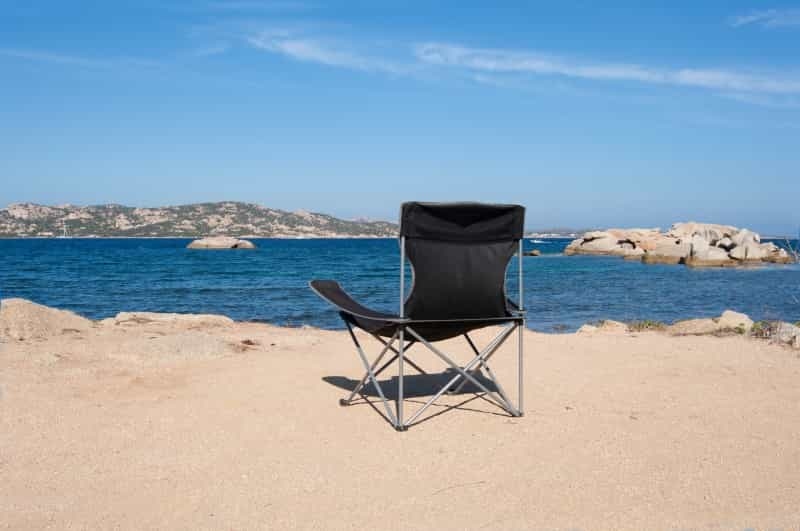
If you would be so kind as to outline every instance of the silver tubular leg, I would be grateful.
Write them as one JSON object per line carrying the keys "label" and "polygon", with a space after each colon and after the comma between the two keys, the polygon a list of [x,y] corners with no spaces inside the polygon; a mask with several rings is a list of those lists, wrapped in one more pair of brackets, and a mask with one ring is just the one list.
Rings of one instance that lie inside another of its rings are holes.
{"label": "silver tubular leg", "polygon": [[[345,401],[345,402],[350,403],[365,385],[369,377],[369,372],[367,372]],[[384,348],[371,366],[373,372],[377,366],[391,347],[391,345],[396,337],[396,333],[387,344],[386,342]],[[373,373],[376,377],[383,369]]]}
{"label": "silver tubular leg", "polygon": [[[510,400],[505,391],[491,369],[486,363],[481,363],[492,381],[497,388],[499,394],[508,404],[512,404],[511,400]],[[516,413],[519,414],[515,416],[521,416],[520,412],[517,409]]]}
{"label": "silver tubular leg", "polygon": [[479,350],[477,348],[474,343],[468,335],[468,333],[464,333],[464,336],[472,350],[477,354],[475,355],[479,354]]}
{"label": "silver tubular leg", "polygon": [[[469,372],[473,366],[493,352],[485,349],[483,353],[475,358],[463,368],[459,366],[450,358],[417,333],[412,327],[406,327],[409,333],[425,345],[428,349],[439,357],[455,370],[463,377],[478,387],[500,407],[512,415],[516,416],[516,409],[510,404],[505,401],[495,393],[486,388],[483,384],[472,376]],[[459,375],[457,375],[449,382],[430,400],[409,420],[409,424],[418,417],[421,412],[431,404],[455,382]],[[502,343],[513,331],[513,327],[508,327],[499,337],[499,341],[494,345],[494,349],[498,348]]]}
{"label": "silver tubular leg", "polygon": [[[366,373],[362,379],[359,384],[350,395],[347,400],[342,400],[348,403],[353,400],[358,393],[364,388],[369,377],[368,373]],[[377,370],[375,370],[375,364],[380,360],[380,356],[373,365],[373,373],[376,378],[397,359],[397,355],[394,355],[390,360],[385,363]]]}
{"label": "silver tubular leg", "polygon": [[[373,373],[376,378],[395,362],[399,357],[399,350],[393,347],[392,343],[381,340],[381,342],[386,347],[375,360],[372,365]],[[344,405],[348,405],[364,387],[370,375],[366,372],[357,386],[351,393],[347,399],[339,400]],[[376,370],[375,368],[381,360],[390,350],[396,354],[387,361]],[[404,361],[410,365],[421,374],[428,374],[420,368],[407,357],[404,354]],[[406,352],[413,343],[412,341],[405,348]],[[392,342],[396,336],[392,336]],[[380,339],[378,335],[374,337]]]}
{"label": "silver tubular leg", "polygon": [[[480,355],[480,352],[469,337],[467,333],[464,333],[464,337],[465,337],[469,345],[477,357]],[[462,379],[458,386],[449,392],[449,394],[456,394],[460,393],[463,388],[466,384],[468,380]]]}
{"label": "silver tubular leg", "polygon": [[398,359],[399,355],[395,354],[392,358],[382,365],[381,368],[374,372],[374,373],[376,377],[378,376],[386,369],[396,360]]}
{"label": "silver tubular leg", "polygon": [[[491,345],[484,350],[484,352],[478,354],[464,369],[469,372],[472,366],[480,361],[484,361],[490,357],[508,335],[513,328],[509,328],[496,338]],[[462,378],[462,374],[457,374],[448,382],[416,412],[408,422],[410,426],[419,416],[455,383],[458,379]],[[498,406],[505,410],[513,415],[515,411],[509,402],[505,404],[493,397]],[[484,386],[485,393],[490,393]],[[411,329],[410,333],[415,333]],[[437,353],[434,349],[432,352]]]}
{"label": "silver tubular leg", "polygon": [[523,319],[518,325],[519,330],[518,347],[518,407],[519,416],[524,416],[524,407],[523,403],[524,397],[523,383],[524,379],[523,371],[524,363],[523,334],[524,335],[525,322]]}
{"label": "silver tubular leg", "polygon": [[406,427],[404,424],[403,408],[404,398],[404,354],[405,348],[404,331],[404,327],[401,326],[399,330],[399,350],[398,373],[397,411],[397,417],[398,421],[396,426],[399,431],[405,431]]}
{"label": "silver tubular leg", "polygon": [[[512,403],[499,381],[489,366],[487,360],[481,359],[478,369],[482,368],[485,370],[489,377],[496,387],[500,395],[506,402],[510,404]],[[480,355],[480,353],[466,332],[464,335],[476,355]],[[464,380],[459,386],[456,393],[460,391],[462,387],[467,383]]]}
{"label": "silver tubular leg", "polygon": [[[407,351],[414,345],[415,341],[411,341],[406,344],[405,350],[406,354],[404,357],[404,361],[413,367],[417,371],[421,374],[428,374],[424,370],[411,360],[407,355]],[[372,334],[374,338],[386,346],[386,341],[382,338],[376,334]],[[391,346],[390,348],[394,353],[399,355],[399,350]]]}
{"label": "silver tubular leg", "polygon": [[404,355],[404,361],[410,365],[418,372],[423,375],[427,374],[427,372],[425,371],[415,363],[406,355]]}
{"label": "silver tubular leg", "polygon": [[382,389],[375,376],[365,354],[364,353],[354,333],[350,324],[346,323],[352,339],[356,346],[358,352],[363,364],[367,371],[369,377],[376,389],[383,403],[391,423],[395,426],[397,426],[397,421],[385,396]]}
{"label": "silver tubular leg", "polygon": [[[492,352],[490,354],[481,360],[480,365],[485,366],[488,370],[488,360],[498,347],[497,342],[505,340],[504,335],[509,329],[513,329],[513,327],[509,327],[496,336],[483,350]],[[477,356],[481,356],[481,354],[476,347],[467,334],[464,334],[470,346]],[[456,394],[460,392],[466,384],[467,380],[463,379],[452,393]],[[505,399],[510,405],[511,401],[504,396]],[[490,375],[493,381],[496,379]],[[499,391],[501,386],[497,385]],[[495,384],[499,383],[495,381]]]}

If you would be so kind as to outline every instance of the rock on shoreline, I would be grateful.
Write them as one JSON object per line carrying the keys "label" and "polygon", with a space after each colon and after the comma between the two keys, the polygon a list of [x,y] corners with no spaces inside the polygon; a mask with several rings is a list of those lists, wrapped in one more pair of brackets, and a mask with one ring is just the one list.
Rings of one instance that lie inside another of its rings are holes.
{"label": "rock on shoreline", "polygon": [[[226,316],[209,314],[188,314],[137,312],[120,312],[114,317],[93,321],[71,312],[34,303],[24,299],[12,298],[0,300],[0,341],[9,340],[17,342],[32,341],[36,342],[54,338],[69,336],[80,339],[89,333],[150,331],[139,339],[147,343],[156,338],[148,333],[157,330],[160,337],[166,332],[177,334],[198,331],[213,335],[243,327],[248,328],[250,323],[238,323]],[[585,324],[578,330],[577,334],[623,334],[647,330],[663,332],[675,336],[738,334],[763,339],[768,339],[800,349],[800,326],[785,322],[775,321],[754,323],[747,315],[726,309],[719,317],[682,320],[670,325],[654,321],[645,321],[630,323],[606,320],[596,324]],[[205,352],[212,348],[220,352],[229,350],[230,344],[217,342],[210,346],[202,344],[207,338],[192,341],[192,347],[198,352]],[[234,345],[241,349],[242,345]]]}
{"label": "rock on shoreline", "polygon": [[191,242],[187,245],[187,249],[255,249],[256,247],[253,243],[247,240],[224,236],[216,236],[214,237],[210,237],[198,239]]}
{"label": "rock on shoreline", "polygon": [[656,321],[639,321],[627,323],[610,320],[605,320],[598,323],[587,323],[580,327],[576,334],[585,335],[591,335],[624,334],[648,331],[664,333],[671,336],[715,336],[738,335],[759,340],[767,340],[800,350],[800,322],[796,325],[787,322],[775,321],[763,321],[756,323],[745,314],[726,309],[719,317],[688,319],[677,321],[670,325]]}
{"label": "rock on shoreline", "polygon": [[0,301],[0,338],[5,337],[9,339],[20,341],[31,340],[41,340],[54,336],[76,333],[83,333],[87,331],[93,326],[93,322],[72,312],[48,307],[20,298],[11,298]]}
{"label": "rock on shoreline", "polygon": [[583,237],[572,241],[565,249],[564,255],[603,255],[618,256],[651,264],[684,264],[691,267],[725,267],[756,263],[789,263],[794,261],[787,251],[772,243],[762,243],[759,235],[747,229],[741,229],[731,226],[690,222],[674,224],[665,234],[658,229],[610,229],[603,231],[592,231],[585,233]]}

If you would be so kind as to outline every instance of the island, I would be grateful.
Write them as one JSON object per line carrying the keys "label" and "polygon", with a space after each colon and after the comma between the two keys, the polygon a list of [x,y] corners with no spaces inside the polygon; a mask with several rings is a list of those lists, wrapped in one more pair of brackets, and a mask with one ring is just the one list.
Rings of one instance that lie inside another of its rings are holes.
{"label": "island", "polygon": [[0,210],[0,237],[7,238],[101,237],[178,238],[192,238],[216,236],[243,238],[374,238],[396,237],[398,230],[397,225],[391,222],[360,219],[344,220],[330,215],[299,210],[292,212],[266,207],[258,204],[229,201],[146,208],[109,204],[89,206],[64,205],[50,206],[31,203],[16,203]]}
{"label": "island", "polygon": [[652,264],[682,264],[692,267],[725,267],[759,263],[791,263],[797,260],[796,253],[791,253],[772,242],[762,243],[760,235],[748,229],[725,225],[691,222],[674,223],[666,233],[657,228],[611,229],[587,232],[580,238],[573,240],[564,250],[565,255],[611,255]]}

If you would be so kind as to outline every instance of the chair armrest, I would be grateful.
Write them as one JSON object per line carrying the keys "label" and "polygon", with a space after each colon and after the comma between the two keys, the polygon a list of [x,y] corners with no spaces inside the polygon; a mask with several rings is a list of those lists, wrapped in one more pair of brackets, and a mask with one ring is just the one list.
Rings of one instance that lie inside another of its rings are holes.
{"label": "chair armrest", "polygon": [[398,315],[377,311],[366,307],[357,302],[347,293],[342,289],[338,282],[331,280],[312,280],[309,284],[310,288],[318,295],[344,313],[367,319],[385,321],[395,323],[404,323],[409,321],[406,319],[401,319]]}

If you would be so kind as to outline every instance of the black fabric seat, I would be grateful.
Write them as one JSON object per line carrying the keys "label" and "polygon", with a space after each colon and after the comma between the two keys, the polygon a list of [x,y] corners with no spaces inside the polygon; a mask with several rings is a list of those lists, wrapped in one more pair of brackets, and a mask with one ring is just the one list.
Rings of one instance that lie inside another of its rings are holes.
{"label": "black fabric seat", "polygon": [[385,337],[390,337],[395,334],[401,325],[414,323],[417,330],[430,341],[439,341],[462,335],[467,332],[489,326],[522,319],[516,304],[511,300],[507,298],[508,315],[503,317],[488,319],[477,318],[473,319],[436,320],[430,321],[406,318],[401,318],[396,314],[391,314],[374,310],[366,307],[354,300],[336,281],[328,280],[315,280],[310,282],[310,286],[314,292],[324,299],[340,309],[340,318],[369,333]]}
{"label": "black fabric seat", "polygon": [[[410,202],[402,204],[400,217],[401,275],[400,289],[402,304],[400,314],[393,314],[374,310],[361,304],[348,295],[335,280],[312,280],[309,285],[318,295],[339,309],[340,315],[352,333],[351,326],[364,330],[387,344],[382,338],[390,338],[389,346],[398,338],[400,342],[399,354],[401,375],[405,341],[430,343],[464,335],[474,348],[467,335],[470,331],[492,325],[512,324],[520,328],[524,323],[524,315],[521,309],[521,242],[524,226],[524,207],[517,205],[495,205],[476,203],[431,203]],[[505,287],[507,266],[515,252],[520,255],[520,301],[516,304],[507,297]],[[411,265],[413,279],[410,295],[403,299],[405,258]],[[401,408],[396,425],[404,429]]]}
{"label": "black fabric seat", "polygon": [[399,316],[370,309],[357,302],[347,293],[341,287],[338,282],[331,280],[314,280],[309,283],[312,290],[324,299],[340,309],[340,315],[342,319],[370,333],[388,337],[393,335],[400,323],[408,320],[399,318]]}

